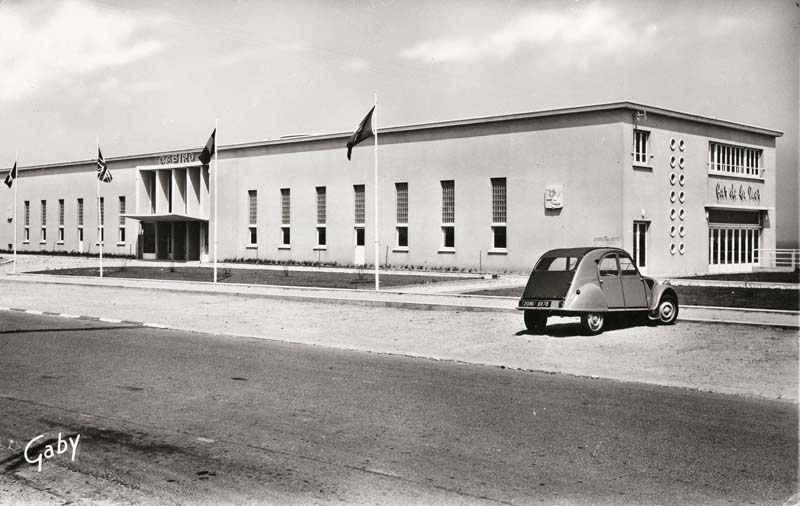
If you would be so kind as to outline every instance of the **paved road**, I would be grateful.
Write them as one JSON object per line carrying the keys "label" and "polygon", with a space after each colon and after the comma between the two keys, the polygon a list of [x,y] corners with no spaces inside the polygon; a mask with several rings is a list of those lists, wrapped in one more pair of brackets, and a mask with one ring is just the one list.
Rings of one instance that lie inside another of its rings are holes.
{"label": "paved road", "polygon": [[[6,312],[0,321],[0,475],[6,483],[30,486],[43,492],[18,493],[12,500],[125,503],[416,504],[782,504],[797,488],[797,413],[795,404],[612,381],[570,377],[261,340],[170,331]],[[41,473],[21,460],[24,443],[43,433],[45,443],[54,444],[59,432],[65,437],[81,434],[75,463],[63,454],[44,462]]]}

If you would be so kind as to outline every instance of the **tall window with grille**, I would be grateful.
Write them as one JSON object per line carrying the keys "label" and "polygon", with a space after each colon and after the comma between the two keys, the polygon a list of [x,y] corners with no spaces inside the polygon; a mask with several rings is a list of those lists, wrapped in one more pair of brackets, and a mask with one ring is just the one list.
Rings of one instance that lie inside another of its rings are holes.
{"label": "tall window with grille", "polygon": [[354,208],[355,242],[356,246],[365,246],[365,185],[354,185]]}
{"label": "tall window with grille", "polygon": [[58,243],[63,245],[64,241],[64,211],[65,213],[64,204],[64,200],[59,198],[58,203]]}
{"label": "tall window with grille", "polygon": [[118,244],[124,244],[126,241],[126,218],[123,216],[126,212],[126,200],[124,196],[119,196],[118,201],[119,214],[118,235]]}
{"label": "tall window with grille", "polygon": [[256,246],[258,241],[257,240],[257,190],[248,190],[248,224],[249,246]]}
{"label": "tall window with grille", "polygon": [[84,216],[84,200],[81,198],[77,198],[77,229],[78,243],[83,242],[84,238],[83,236]]}
{"label": "tall window with grille", "polygon": [[396,245],[398,249],[404,250],[408,250],[408,182],[395,183],[396,195]]}
{"label": "tall window with grille", "polygon": [[326,187],[315,187],[316,195],[316,246],[320,249],[324,249],[327,243],[326,230],[326,210],[327,203],[326,200]]}
{"label": "tall window with grille", "polygon": [[445,250],[454,250],[455,212],[455,201],[454,180],[441,181],[442,199],[442,248]]}
{"label": "tall window with grille", "polygon": [[758,265],[762,226],[760,213],[756,211],[741,211],[712,209],[708,211],[709,229],[709,266],[713,271],[726,266],[745,266]]}
{"label": "tall window with grille", "polygon": [[30,242],[30,201],[24,201],[24,242]]}
{"label": "tall window with grille", "polygon": [[492,231],[493,239],[492,248],[497,251],[507,250],[507,195],[506,178],[491,178],[492,194]]}
{"label": "tall window with grille", "polygon": [[41,200],[41,229],[40,242],[44,243],[47,239],[46,233],[47,231],[46,222],[47,224],[47,211],[46,200]]}
{"label": "tall window with grille", "polygon": [[633,160],[635,164],[647,165],[649,162],[648,146],[649,144],[650,132],[638,129],[634,129],[633,136],[634,134],[634,141]]}
{"label": "tall window with grille", "polygon": [[711,172],[758,177],[761,177],[763,150],[754,148],[725,144],[717,142],[709,142],[708,167]]}
{"label": "tall window with grille", "polygon": [[104,197],[99,197],[99,215],[98,234],[100,243],[104,243]]}
{"label": "tall window with grille", "polygon": [[281,198],[281,247],[289,247],[291,243],[290,228],[290,188],[280,188]]}

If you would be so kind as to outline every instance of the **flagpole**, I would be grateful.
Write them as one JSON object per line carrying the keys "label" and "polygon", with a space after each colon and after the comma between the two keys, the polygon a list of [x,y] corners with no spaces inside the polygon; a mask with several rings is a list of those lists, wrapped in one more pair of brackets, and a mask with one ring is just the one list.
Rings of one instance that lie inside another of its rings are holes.
{"label": "flagpole", "polygon": [[214,147],[214,265],[213,269],[214,273],[214,278],[213,282],[217,283],[218,279],[217,275],[218,271],[218,179],[217,175],[218,171],[218,152],[217,148],[218,142],[218,119],[215,120]]}
{"label": "flagpole", "polygon": [[[17,230],[18,226],[17,219],[17,192],[19,184],[19,181],[12,180],[12,184],[14,184],[14,212],[13,221],[14,225],[13,242],[13,262],[12,273],[16,273],[17,255]],[[14,169],[16,172],[14,179],[19,179],[18,158],[18,149],[15,155],[15,160]]]}
{"label": "flagpole", "polygon": [[377,93],[375,90],[374,95],[374,113],[372,119],[373,124],[372,127],[374,138],[374,180],[375,230],[375,290],[379,291],[380,287],[379,276],[379,229],[378,218],[379,214],[378,209],[378,141],[377,118]]}
{"label": "flagpole", "polygon": [[[97,198],[98,220],[98,233],[99,255],[99,275],[101,279],[103,276],[103,238],[101,205],[100,186],[100,182],[99,171],[97,177]],[[97,137],[96,150],[96,154],[99,162],[99,137]],[[98,169],[100,167],[98,162]]]}

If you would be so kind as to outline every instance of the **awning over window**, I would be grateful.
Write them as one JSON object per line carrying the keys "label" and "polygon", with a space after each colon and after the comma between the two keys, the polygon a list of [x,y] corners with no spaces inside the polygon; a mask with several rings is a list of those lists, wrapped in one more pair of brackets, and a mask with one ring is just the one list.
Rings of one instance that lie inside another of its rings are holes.
{"label": "awning over window", "polygon": [[187,221],[202,222],[209,221],[206,219],[186,215],[171,213],[165,214],[124,214],[119,217],[134,219],[147,222],[185,222]]}

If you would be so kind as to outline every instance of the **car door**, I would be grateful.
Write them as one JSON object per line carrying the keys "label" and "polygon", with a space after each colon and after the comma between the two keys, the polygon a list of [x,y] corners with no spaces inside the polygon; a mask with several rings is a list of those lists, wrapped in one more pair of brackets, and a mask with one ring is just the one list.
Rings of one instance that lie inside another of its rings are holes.
{"label": "car door", "polygon": [[625,303],[625,307],[629,309],[643,309],[648,307],[644,280],[638,271],[632,259],[623,253],[619,253],[618,257],[620,269],[622,287]]}
{"label": "car door", "polygon": [[610,253],[599,260],[598,265],[598,274],[600,285],[603,291],[609,309],[623,309],[625,305],[621,280],[616,253]]}

